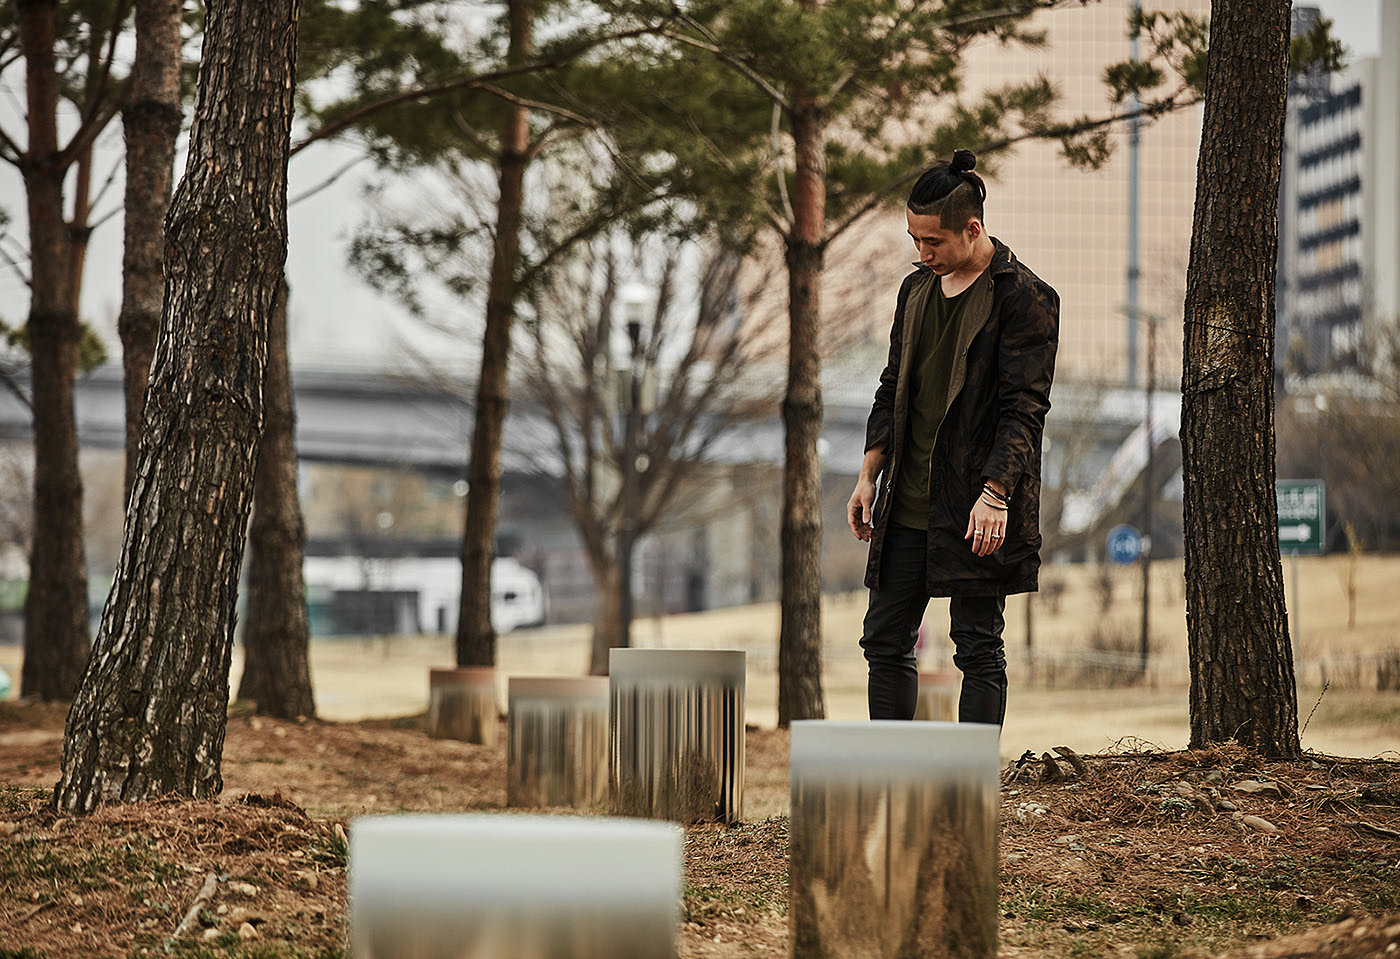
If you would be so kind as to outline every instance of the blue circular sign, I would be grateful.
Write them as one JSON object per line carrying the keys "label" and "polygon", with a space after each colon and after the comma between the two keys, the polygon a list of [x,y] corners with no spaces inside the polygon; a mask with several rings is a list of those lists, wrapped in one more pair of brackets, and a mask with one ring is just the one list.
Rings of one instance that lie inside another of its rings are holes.
{"label": "blue circular sign", "polygon": [[1130,565],[1139,559],[1141,552],[1141,537],[1137,529],[1131,525],[1123,524],[1112,529],[1107,538],[1107,551],[1110,559],[1120,565]]}

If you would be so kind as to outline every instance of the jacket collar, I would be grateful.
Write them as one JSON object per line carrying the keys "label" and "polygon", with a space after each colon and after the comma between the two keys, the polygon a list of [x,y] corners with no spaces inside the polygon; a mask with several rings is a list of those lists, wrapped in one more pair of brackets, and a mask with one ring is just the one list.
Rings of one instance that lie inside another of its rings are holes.
{"label": "jacket collar", "polygon": [[[987,271],[993,276],[1004,273],[1014,272],[1019,264],[1013,251],[993,235],[994,254]],[[933,271],[926,265],[920,261],[915,261],[911,264],[915,269],[915,273],[925,280],[934,276]]]}
{"label": "jacket collar", "polygon": [[993,236],[994,254],[989,269],[993,275],[1010,272],[1014,272],[1017,266],[1017,260],[1015,254],[1002,242]]}

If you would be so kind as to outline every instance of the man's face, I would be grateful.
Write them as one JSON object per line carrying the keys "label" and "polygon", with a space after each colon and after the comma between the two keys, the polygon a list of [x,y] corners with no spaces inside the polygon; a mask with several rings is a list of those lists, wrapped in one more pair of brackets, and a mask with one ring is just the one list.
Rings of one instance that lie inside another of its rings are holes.
{"label": "man's face", "polygon": [[960,231],[947,230],[942,227],[938,215],[919,214],[906,210],[909,234],[913,240],[920,261],[941,276],[956,272],[970,263],[975,255],[975,241],[981,233],[981,223],[976,219],[970,219],[966,227]]}

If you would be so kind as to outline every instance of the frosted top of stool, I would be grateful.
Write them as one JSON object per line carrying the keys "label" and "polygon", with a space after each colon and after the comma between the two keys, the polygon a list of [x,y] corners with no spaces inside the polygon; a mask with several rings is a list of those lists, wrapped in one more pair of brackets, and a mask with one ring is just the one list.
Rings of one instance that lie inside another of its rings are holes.
{"label": "frosted top of stool", "polygon": [[840,721],[806,720],[791,723],[790,763],[793,776],[811,775],[857,778],[861,773],[921,776],[942,773],[1000,776],[999,727],[988,724],[883,720],[877,721]]}
{"label": "frosted top of stool", "polygon": [[520,902],[629,906],[672,902],[678,894],[682,862],[683,831],[674,824],[626,819],[476,814],[409,814],[358,818],[352,823],[350,851],[352,889],[373,889],[390,896],[423,895],[426,889],[436,890],[432,895],[469,895],[475,904]]}
{"label": "frosted top of stool", "polygon": [[671,681],[692,679],[697,680],[717,680],[722,682],[743,684],[745,677],[745,652],[740,650],[615,648],[610,650],[610,676],[631,681],[653,679]]}
{"label": "frosted top of stool", "polygon": [[609,695],[609,681],[607,677],[598,676],[576,677],[513,677],[508,680],[508,696],[513,699],[538,697],[556,699],[562,698],[591,700],[598,699],[607,700]]}

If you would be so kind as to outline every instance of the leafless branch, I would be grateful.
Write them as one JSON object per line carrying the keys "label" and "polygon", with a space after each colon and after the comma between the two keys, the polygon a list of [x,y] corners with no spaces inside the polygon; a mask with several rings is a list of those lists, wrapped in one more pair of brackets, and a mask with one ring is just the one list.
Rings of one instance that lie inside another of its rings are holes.
{"label": "leafless branch", "polygon": [[782,115],[781,107],[777,103],[773,104],[770,131],[770,142],[776,179],[786,225],[790,227],[795,218],[786,182],[786,168],[783,162],[783,152],[780,139],[780,122]]}
{"label": "leafless branch", "polygon": [[[24,282],[27,287],[32,287],[32,282],[30,274],[13,254],[2,245],[0,245],[0,256],[14,271],[17,276]],[[0,240],[10,240],[9,234],[0,236]]]}
{"label": "leafless branch", "polygon": [[31,396],[23,387],[8,369],[0,364],[0,382],[6,386],[31,413],[33,412],[33,402]]}
{"label": "leafless branch", "polygon": [[331,187],[353,168],[369,159],[368,155],[360,155],[347,162],[318,184],[289,199],[287,206],[291,207],[312,197]]}

